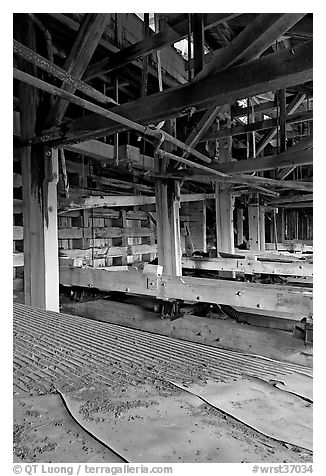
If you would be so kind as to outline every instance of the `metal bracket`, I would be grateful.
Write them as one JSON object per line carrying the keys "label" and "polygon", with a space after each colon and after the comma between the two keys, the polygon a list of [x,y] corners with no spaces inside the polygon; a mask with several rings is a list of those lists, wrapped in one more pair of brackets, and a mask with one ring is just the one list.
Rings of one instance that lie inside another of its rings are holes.
{"label": "metal bracket", "polygon": [[150,290],[158,290],[158,279],[155,277],[152,278],[148,277],[147,280],[147,289]]}

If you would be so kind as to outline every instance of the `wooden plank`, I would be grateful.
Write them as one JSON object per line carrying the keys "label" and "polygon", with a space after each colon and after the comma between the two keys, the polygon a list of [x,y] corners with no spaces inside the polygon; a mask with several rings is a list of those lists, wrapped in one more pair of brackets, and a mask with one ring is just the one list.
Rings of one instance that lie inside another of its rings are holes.
{"label": "wooden plank", "polygon": [[[312,80],[312,42],[308,42],[290,50],[283,50],[260,58],[243,65],[235,66],[203,80],[154,94],[147,98],[142,98],[111,109],[111,111],[144,124],[150,124],[173,117],[183,115],[189,107],[194,107],[198,110],[207,109],[212,103],[222,105],[242,98],[285,87],[293,86]],[[126,126],[118,125],[110,120],[91,113],[89,116],[70,121],[62,129],[60,125],[45,132],[46,140],[57,140],[61,143],[71,143],[112,134],[126,130]]]}
{"label": "wooden plank", "polygon": [[98,259],[110,257],[133,256],[133,255],[155,253],[157,252],[157,245],[147,245],[142,245],[110,246],[99,248],[79,249],[65,250],[60,250],[60,257],[67,257],[71,259],[76,259],[80,258],[85,259],[91,259],[93,258]]}
{"label": "wooden plank", "polygon": [[22,185],[22,178],[21,174],[13,173],[13,187],[16,188],[20,188]]}
{"label": "wooden plank", "polygon": [[21,214],[23,211],[23,200],[19,199],[13,199],[13,214]]}
{"label": "wooden plank", "polygon": [[[93,196],[85,198],[67,199],[62,199],[60,202],[60,214],[65,211],[75,209],[83,209],[107,207],[123,207],[139,205],[154,204],[156,200],[154,196],[134,195],[124,195],[120,196],[116,195],[106,196]],[[210,199],[210,198],[214,198],[214,194],[197,193],[199,194],[183,194],[179,197],[181,202],[186,202]]]}
{"label": "wooden plank", "polygon": [[13,267],[23,267],[24,265],[24,253],[13,253]]}
{"label": "wooden plank", "polygon": [[[79,80],[81,79],[98,44],[104,31],[109,19],[109,14],[99,13],[100,14],[90,13],[86,13],[84,16],[79,28],[76,39],[63,67],[69,74]],[[59,97],[55,102],[48,115],[47,122],[50,123],[55,120],[60,123],[66,112],[69,102]],[[75,92],[76,88],[70,84],[65,83],[61,86],[63,90],[72,94]]]}
{"label": "wooden plank", "polygon": [[[138,237],[153,236],[155,231],[151,228],[139,227],[130,227],[132,226],[124,228],[114,227],[97,227],[91,228],[73,227],[69,227],[59,228],[58,233],[59,239],[83,239],[81,238],[91,239],[92,237],[97,238],[106,238],[129,237]],[[13,227],[16,228],[23,228],[21,227]]]}
{"label": "wooden plank", "polygon": [[68,145],[64,146],[64,149],[81,154],[87,155],[95,160],[102,162],[110,162],[110,158],[113,164],[114,158],[114,146],[98,141],[94,140],[90,140],[85,142],[76,144]]}
{"label": "wooden plank", "polygon": [[[293,242],[288,243],[286,242],[281,242],[283,243],[278,243],[278,250],[280,251],[301,252],[313,252],[313,246],[308,245],[298,242],[297,243]],[[266,243],[266,250],[274,250],[275,248],[274,243]]]}
{"label": "wooden plank", "polygon": [[206,302],[257,309],[288,312],[292,313],[303,312],[305,316],[312,311],[312,289],[287,286],[254,284],[235,281],[205,279],[184,276],[180,277],[156,277],[152,286],[148,285],[148,277],[142,273],[130,272],[112,272],[102,269],[80,268],[73,269],[60,268],[60,284],[67,286],[78,286],[94,288],[106,291],[117,291],[154,296],[161,299],[181,299],[193,302]]}
{"label": "wooden plank", "polygon": [[14,241],[19,240],[23,240],[23,230],[24,232],[23,226],[13,226],[13,239]]}
{"label": "wooden plank", "polygon": [[313,275],[313,264],[300,261],[301,262],[293,263],[270,262],[247,258],[243,259],[231,258],[194,258],[182,258],[182,266],[186,269],[191,269],[213,271],[229,271],[247,274],[270,274],[274,275],[312,277]]}

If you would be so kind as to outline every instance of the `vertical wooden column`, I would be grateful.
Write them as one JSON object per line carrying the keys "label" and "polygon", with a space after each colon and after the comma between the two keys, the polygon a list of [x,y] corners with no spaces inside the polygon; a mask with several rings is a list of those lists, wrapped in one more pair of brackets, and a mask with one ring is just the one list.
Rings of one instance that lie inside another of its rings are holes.
{"label": "vertical wooden column", "polygon": [[284,210],[283,208],[279,208],[278,210],[276,223],[277,221],[277,227],[278,243],[284,243],[285,239],[285,223]]}
{"label": "vertical wooden column", "polygon": [[242,208],[238,208],[237,211],[237,245],[241,245],[242,244],[244,239],[243,228],[243,210]]}
{"label": "vertical wooden column", "polygon": [[265,235],[265,207],[264,207],[260,205],[259,208],[259,224],[260,244],[260,249],[261,251],[265,251],[266,247],[265,246],[266,242]]}
{"label": "vertical wooden column", "polygon": [[206,238],[206,205],[204,201],[200,201],[196,202],[189,202],[189,226],[192,240],[195,250],[200,251],[206,252],[207,245]]}
{"label": "vertical wooden column", "polygon": [[[31,145],[26,141],[35,135],[38,116],[40,112],[39,104],[41,98],[36,89],[20,82],[19,86],[21,133],[21,142],[26,145],[21,149],[24,235],[24,280],[25,304],[49,310],[59,311],[59,277],[58,254],[57,210],[58,156],[58,151],[48,148],[41,144]],[[22,41],[25,45],[36,51],[36,39],[34,26],[30,18],[26,15],[17,32],[18,39]],[[19,58],[19,67],[28,73],[36,75],[36,68]]]}
{"label": "vertical wooden column", "polygon": [[59,272],[58,249],[57,214],[58,151],[40,146],[24,147],[22,158],[23,204],[24,230],[24,270],[25,292],[25,303],[32,306],[55,311],[59,311]]}
{"label": "vertical wooden column", "polygon": [[157,180],[155,184],[157,223],[158,263],[163,266],[163,271],[164,275],[181,276],[182,272],[181,258],[182,254],[181,245],[180,226],[179,209],[180,203],[179,199],[180,193],[180,186],[178,181],[172,180]]}
{"label": "vertical wooden column", "polygon": [[260,250],[260,218],[259,201],[258,194],[253,194],[249,196],[248,216],[249,234],[249,250]]}
{"label": "vertical wooden column", "polygon": [[[168,179],[158,179],[155,183],[156,209],[157,219],[157,234],[158,256],[158,263],[163,266],[163,275],[182,276],[182,265],[181,261],[182,253],[180,227],[180,217],[179,213],[180,203],[180,185],[179,181]],[[156,158],[155,169],[156,172],[165,173],[169,165],[169,160]],[[155,21],[160,32],[166,28],[166,14],[155,14]],[[173,125],[173,120],[165,121],[164,129],[174,136]],[[167,144],[163,143],[161,148],[169,152],[173,150],[171,144]]]}
{"label": "vertical wooden column", "polygon": [[194,77],[203,69],[204,59],[204,36],[203,17],[203,13],[193,13],[193,34],[194,56]]}
{"label": "vertical wooden column", "polygon": [[[234,253],[234,240],[233,217],[233,211],[234,199],[229,191],[229,188],[227,184],[217,182],[215,188],[216,226],[217,248],[217,252],[221,251],[225,252]],[[231,145],[232,137],[224,138],[219,141],[219,163],[227,162],[231,162]]]}

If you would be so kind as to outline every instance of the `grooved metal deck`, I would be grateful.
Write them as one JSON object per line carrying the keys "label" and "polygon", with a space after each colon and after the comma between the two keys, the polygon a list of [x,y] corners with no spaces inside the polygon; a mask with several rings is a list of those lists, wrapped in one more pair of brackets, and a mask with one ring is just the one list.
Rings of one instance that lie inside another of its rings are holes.
{"label": "grooved metal deck", "polygon": [[204,382],[208,379],[218,382],[229,382],[248,377],[256,377],[266,380],[279,380],[294,373],[312,376],[312,370],[295,364],[285,363],[270,360],[257,356],[195,344],[116,325],[38,309],[15,303],[13,307],[14,327],[14,391],[26,391],[33,394],[52,392],[54,388],[74,389],[77,381],[79,386],[101,383],[113,387],[158,381],[173,381],[183,385]]}

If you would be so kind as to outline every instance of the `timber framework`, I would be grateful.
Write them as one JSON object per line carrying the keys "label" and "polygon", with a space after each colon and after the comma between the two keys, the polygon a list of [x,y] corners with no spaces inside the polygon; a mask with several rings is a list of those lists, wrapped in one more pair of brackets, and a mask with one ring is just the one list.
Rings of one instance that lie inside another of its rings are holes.
{"label": "timber framework", "polygon": [[[311,365],[313,309],[313,15],[309,13],[159,13],[151,14],[117,13],[18,13],[14,14],[13,63],[14,92],[13,202],[13,280],[15,297],[31,309],[23,318],[24,307],[17,308],[17,326],[26,326],[44,310],[49,330],[53,313],[66,312],[125,326],[224,349],[258,353],[270,358],[291,359],[297,365]],[[288,332],[283,349],[276,338],[268,349],[268,332]],[[238,323],[250,324],[250,332],[239,330]],[[296,446],[311,449],[309,445],[296,441]]]}

